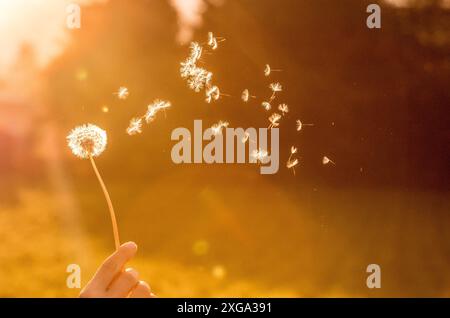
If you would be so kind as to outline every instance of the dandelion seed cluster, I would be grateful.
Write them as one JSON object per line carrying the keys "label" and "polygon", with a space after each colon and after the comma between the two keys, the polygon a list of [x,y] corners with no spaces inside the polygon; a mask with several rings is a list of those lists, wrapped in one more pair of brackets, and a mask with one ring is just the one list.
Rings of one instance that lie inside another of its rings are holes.
{"label": "dandelion seed cluster", "polygon": [[89,157],[96,157],[100,155],[105,149],[107,144],[107,136],[106,131],[93,124],[86,124],[75,128],[71,131],[67,137],[68,145],[72,151],[74,155],[80,158],[85,159],[89,159]]}
{"label": "dandelion seed cluster", "polygon": [[156,116],[160,111],[164,111],[172,106],[170,102],[158,99],[157,99],[151,104],[147,106],[147,112],[143,116],[131,119],[130,123],[126,131],[130,136],[134,135],[141,134],[144,120],[148,125],[155,120]]}
{"label": "dandelion seed cluster", "polygon": [[[197,42],[192,42],[190,45],[190,55],[186,60],[180,63],[180,74],[182,78],[186,80],[188,87],[198,93],[205,89],[205,101],[208,103],[219,100],[222,95],[218,86],[212,84],[213,73],[204,68],[198,66],[197,64],[203,56],[204,48]],[[218,43],[226,39],[215,37],[213,33],[209,31],[208,36],[208,40],[207,44],[210,49],[214,51],[218,48]]]}

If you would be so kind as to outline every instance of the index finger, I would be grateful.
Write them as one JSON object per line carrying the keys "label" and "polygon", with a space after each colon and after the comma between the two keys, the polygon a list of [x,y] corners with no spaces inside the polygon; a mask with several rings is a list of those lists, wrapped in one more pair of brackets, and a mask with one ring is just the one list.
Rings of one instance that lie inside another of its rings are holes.
{"label": "index finger", "polygon": [[124,266],[136,253],[137,249],[137,245],[133,242],[128,242],[120,246],[119,249],[106,259],[97,271],[93,278],[92,282],[99,287],[106,289],[110,284],[116,275],[122,270]]}

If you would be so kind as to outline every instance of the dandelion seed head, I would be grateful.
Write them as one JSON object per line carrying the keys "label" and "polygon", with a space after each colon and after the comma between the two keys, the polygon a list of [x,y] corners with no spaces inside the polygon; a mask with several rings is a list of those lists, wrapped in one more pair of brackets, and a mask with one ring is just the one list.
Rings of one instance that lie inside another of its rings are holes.
{"label": "dandelion seed head", "polygon": [[131,136],[134,135],[142,133],[142,128],[143,122],[142,118],[133,118],[130,122],[129,126],[126,131],[127,131],[127,134]]}
{"label": "dandelion seed head", "polygon": [[303,125],[301,121],[302,120],[298,120],[296,121],[297,125],[297,131],[301,131],[303,127]]}
{"label": "dandelion seed head", "polygon": [[107,136],[106,132],[97,126],[90,124],[86,124],[75,128],[71,131],[67,137],[68,145],[72,151],[74,155],[78,157],[83,159],[87,159],[92,156],[92,157],[96,157],[100,155],[105,149],[107,144]]}

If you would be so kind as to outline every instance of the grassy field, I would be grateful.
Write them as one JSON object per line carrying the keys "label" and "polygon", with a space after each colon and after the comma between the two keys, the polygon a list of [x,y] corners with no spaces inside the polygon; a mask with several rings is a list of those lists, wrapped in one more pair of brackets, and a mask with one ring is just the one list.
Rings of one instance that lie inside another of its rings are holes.
{"label": "grassy field", "polygon": [[[124,186],[112,184],[111,191],[117,210],[122,241],[133,240],[139,244],[138,258],[132,263],[161,297],[272,296],[280,297],[401,296],[450,296],[449,266],[450,256],[448,226],[449,197],[444,194],[403,192],[391,189],[384,191],[281,187],[264,181],[261,176],[240,171],[234,176],[239,182],[232,186],[221,184],[220,180],[199,183],[199,173],[169,174],[165,179]],[[100,190],[88,192],[78,189],[75,181],[70,198],[62,195],[61,191],[26,189],[20,192],[17,202],[0,207],[0,284],[2,297],[74,297],[79,291],[66,288],[66,265],[73,263],[81,265],[84,285],[98,265],[114,248],[108,215]],[[382,289],[374,291],[366,288],[366,266],[372,263],[380,264],[382,271]],[[210,171],[201,176],[201,180],[213,180],[205,174],[218,172]]]}

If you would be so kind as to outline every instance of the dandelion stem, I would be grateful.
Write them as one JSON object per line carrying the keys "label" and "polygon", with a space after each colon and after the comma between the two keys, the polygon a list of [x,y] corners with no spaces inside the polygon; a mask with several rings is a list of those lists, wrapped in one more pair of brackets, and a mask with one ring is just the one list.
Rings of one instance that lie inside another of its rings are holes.
{"label": "dandelion stem", "polygon": [[113,231],[114,238],[116,250],[118,250],[120,246],[119,232],[118,229],[117,222],[112,202],[107,189],[99,172],[92,156],[89,156],[90,161],[103,191],[109,210],[111,218]]}

